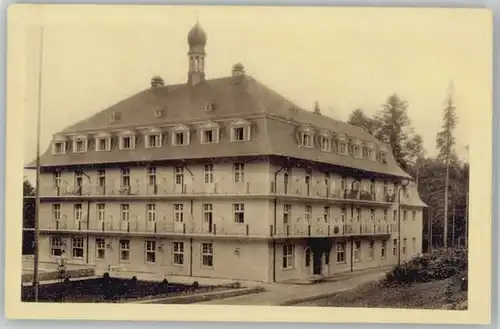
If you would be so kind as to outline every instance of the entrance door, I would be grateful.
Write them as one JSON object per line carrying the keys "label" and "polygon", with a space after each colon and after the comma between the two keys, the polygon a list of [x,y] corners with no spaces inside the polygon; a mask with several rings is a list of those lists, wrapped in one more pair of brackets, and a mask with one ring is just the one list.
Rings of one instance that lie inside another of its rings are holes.
{"label": "entrance door", "polygon": [[319,252],[313,252],[313,274],[316,275],[321,275],[322,273],[322,253],[318,251]]}

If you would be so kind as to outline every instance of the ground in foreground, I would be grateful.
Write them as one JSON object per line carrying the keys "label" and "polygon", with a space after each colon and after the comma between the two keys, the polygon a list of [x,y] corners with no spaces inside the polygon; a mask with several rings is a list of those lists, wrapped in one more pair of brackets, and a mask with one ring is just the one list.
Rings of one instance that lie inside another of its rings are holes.
{"label": "ground in foreground", "polygon": [[452,279],[445,279],[447,280],[434,281],[422,283],[405,284],[390,286],[382,286],[382,282],[370,282],[362,285],[352,290],[341,292],[332,296],[298,304],[295,306],[340,307],[362,307],[385,308],[438,309],[467,309],[467,291],[461,291],[457,289],[451,292],[449,286],[453,287]]}

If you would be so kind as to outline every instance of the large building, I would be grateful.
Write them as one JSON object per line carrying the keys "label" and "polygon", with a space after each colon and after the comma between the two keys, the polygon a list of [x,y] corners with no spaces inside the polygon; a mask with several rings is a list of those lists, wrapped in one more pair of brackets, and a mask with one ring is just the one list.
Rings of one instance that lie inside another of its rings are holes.
{"label": "large building", "polygon": [[100,273],[118,269],[130,275],[155,274],[166,277],[187,276],[270,282],[301,280],[383,265],[397,264],[421,252],[423,203],[410,176],[397,165],[390,148],[362,129],[323,115],[317,105],[312,111],[304,110],[246,74],[243,65],[235,63],[228,77],[206,79],[204,74],[206,35],[198,23],[189,31],[187,83],[166,86],[161,77],[153,77],[148,88],[54,135],[51,145],[41,157],[39,261],[55,263],[64,253],[68,263],[92,266]]}

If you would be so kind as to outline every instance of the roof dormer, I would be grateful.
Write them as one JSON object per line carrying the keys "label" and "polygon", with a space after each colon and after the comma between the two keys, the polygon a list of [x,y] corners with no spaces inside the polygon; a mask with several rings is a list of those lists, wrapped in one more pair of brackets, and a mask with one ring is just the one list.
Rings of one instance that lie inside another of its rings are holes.
{"label": "roof dormer", "polygon": [[313,142],[314,132],[313,128],[309,125],[300,125],[297,130],[299,145],[301,147],[309,148],[313,148]]}
{"label": "roof dormer", "polygon": [[110,151],[111,147],[111,139],[112,137],[110,133],[106,132],[101,132],[95,135],[95,141],[96,151]]}
{"label": "roof dormer", "polygon": [[352,149],[352,153],[353,157],[360,159],[363,157],[362,141],[356,139],[352,139],[351,142]]}
{"label": "roof dormer", "polygon": [[57,135],[53,138],[52,145],[52,154],[57,155],[61,155],[66,153],[67,138],[65,136]]}
{"label": "roof dormer", "polygon": [[190,130],[188,126],[181,124],[179,124],[173,128],[172,133],[172,145],[175,146],[182,146],[189,145],[190,143]]}
{"label": "roof dormer", "polygon": [[347,136],[343,133],[339,133],[341,134],[337,134],[337,150],[338,154],[343,155],[348,155],[348,141]]}
{"label": "roof dormer", "polygon": [[122,150],[126,150],[135,149],[136,135],[135,131],[129,130],[124,130],[119,133],[119,149]]}
{"label": "roof dormer", "polygon": [[73,152],[76,153],[82,153],[87,152],[88,146],[88,136],[83,134],[81,134],[73,137]]}
{"label": "roof dormer", "polygon": [[332,146],[332,133],[326,130],[320,130],[318,134],[318,140],[319,146],[321,151],[327,152],[331,152]]}
{"label": "roof dormer", "polygon": [[235,142],[244,141],[249,141],[251,137],[251,124],[249,121],[242,119],[237,119],[231,123],[231,141]]}
{"label": "roof dormer", "polygon": [[145,147],[148,148],[154,148],[161,147],[162,145],[162,139],[163,135],[161,130],[160,129],[155,127],[152,127],[144,131],[145,141]]}
{"label": "roof dormer", "polygon": [[217,123],[212,121],[208,121],[200,126],[200,139],[202,144],[208,144],[217,143],[219,142],[220,130],[220,125]]}

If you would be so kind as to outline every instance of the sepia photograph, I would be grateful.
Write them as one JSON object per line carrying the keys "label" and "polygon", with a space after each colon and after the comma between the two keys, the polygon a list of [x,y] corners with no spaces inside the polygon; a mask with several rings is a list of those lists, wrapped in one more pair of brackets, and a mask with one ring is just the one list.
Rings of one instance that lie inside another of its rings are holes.
{"label": "sepia photograph", "polygon": [[[13,267],[5,285],[14,286],[8,299],[20,307],[45,307],[47,314],[70,309],[73,316],[91,319],[130,319],[131,315],[94,315],[84,307],[125,307],[143,319],[156,320],[159,315],[148,317],[146,306],[158,312],[183,304],[205,312],[231,313],[233,306],[268,307],[286,321],[285,314],[301,314],[303,321],[317,322],[321,313],[325,322],[348,322],[348,310],[356,312],[355,322],[373,321],[378,317],[387,322],[406,321],[401,309],[427,311],[419,314],[437,322],[489,323],[491,206],[491,12],[478,9],[452,9],[305,7],[18,5],[9,12],[9,54],[8,105],[8,149],[20,160],[8,168],[7,204],[14,210],[7,225],[7,267]],[[259,321],[260,308],[240,319]],[[191,309],[183,309],[186,321],[196,320]]]}

